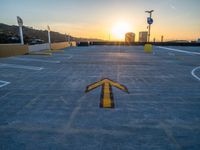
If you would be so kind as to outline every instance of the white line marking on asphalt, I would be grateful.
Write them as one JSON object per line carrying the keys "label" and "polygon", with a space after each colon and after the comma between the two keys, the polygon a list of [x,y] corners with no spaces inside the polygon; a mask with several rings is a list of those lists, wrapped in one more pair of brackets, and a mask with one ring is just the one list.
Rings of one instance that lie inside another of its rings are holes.
{"label": "white line marking on asphalt", "polygon": [[0,63],[0,67],[8,67],[13,68],[24,69],[35,70],[39,70],[37,71],[42,70],[45,68],[40,67],[28,66],[20,65],[10,64],[6,64]]}
{"label": "white line marking on asphalt", "polygon": [[170,52],[168,52],[168,55],[171,56],[175,56],[175,54]]}
{"label": "white line marking on asphalt", "polygon": [[65,58],[70,59],[74,56],[73,55],[65,54],[53,54],[56,56],[63,56]]}
{"label": "white line marking on asphalt", "polygon": [[100,76],[96,75],[97,76],[93,75],[95,76],[87,76],[90,78],[100,78],[102,76],[98,75]]}
{"label": "white line marking on asphalt", "polygon": [[200,77],[198,77],[195,73],[196,70],[200,69],[200,66],[195,68],[191,71],[192,76],[196,78],[196,79],[200,81]]}
{"label": "white line marking on asphalt", "polygon": [[171,48],[159,46],[157,47],[159,48],[168,50],[173,51],[184,53],[198,55],[200,55],[200,53],[196,52],[192,52],[178,49]]}
{"label": "white line marking on asphalt", "polygon": [[0,80],[0,83],[2,83],[0,86],[0,88],[9,84],[11,83],[9,82]]}
{"label": "white line marking on asphalt", "polygon": [[39,59],[25,58],[13,58],[15,57],[11,58],[11,59],[16,60],[29,61],[43,62],[50,63],[60,63],[60,61],[55,61],[45,60]]}
{"label": "white line marking on asphalt", "polygon": [[70,59],[74,56],[71,55],[67,58]]}

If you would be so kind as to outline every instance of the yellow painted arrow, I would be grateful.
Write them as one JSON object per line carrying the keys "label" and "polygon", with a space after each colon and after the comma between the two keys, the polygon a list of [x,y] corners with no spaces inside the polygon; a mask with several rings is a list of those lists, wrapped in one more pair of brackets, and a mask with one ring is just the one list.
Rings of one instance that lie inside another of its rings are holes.
{"label": "yellow painted arrow", "polygon": [[125,92],[129,93],[127,88],[125,86],[118,83],[109,79],[105,79],[107,78],[103,79],[97,82],[91,84],[87,86],[85,91],[86,93],[99,87],[102,86],[101,94],[100,105],[101,108],[114,108],[114,99],[112,91],[112,86],[113,86]]}

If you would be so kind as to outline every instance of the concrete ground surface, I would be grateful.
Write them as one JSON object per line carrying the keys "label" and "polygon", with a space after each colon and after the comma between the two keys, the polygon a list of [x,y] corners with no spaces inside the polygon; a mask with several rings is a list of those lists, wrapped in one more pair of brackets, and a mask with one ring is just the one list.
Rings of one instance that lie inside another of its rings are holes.
{"label": "concrete ground surface", "polygon": [[[200,150],[200,79],[200,55],[194,54],[183,53],[155,47],[153,54],[144,53],[142,46],[91,46],[87,47],[66,48],[63,52],[53,53],[53,56],[43,56],[39,55],[35,56],[27,55],[0,59],[0,150],[44,150],[48,149],[57,150],[167,150]],[[88,85],[103,78],[108,78],[118,82],[126,86],[130,93],[125,93],[113,87],[115,109],[105,109],[99,108],[99,104],[101,88],[96,89],[88,93],[84,92],[87,85]],[[181,49],[185,51],[200,52],[200,47],[169,47],[176,49]]]}

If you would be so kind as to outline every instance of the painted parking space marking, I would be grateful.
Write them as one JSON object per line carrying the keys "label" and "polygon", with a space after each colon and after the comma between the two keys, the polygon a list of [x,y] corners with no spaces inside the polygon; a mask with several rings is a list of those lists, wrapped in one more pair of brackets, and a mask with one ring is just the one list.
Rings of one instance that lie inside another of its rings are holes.
{"label": "painted parking space marking", "polygon": [[54,54],[54,56],[62,56],[67,59],[71,59],[73,56],[74,55],[64,54]]}
{"label": "painted parking space marking", "polygon": [[71,59],[73,56],[72,55],[68,55],[68,58],[66,59]]}
{"label": "painted parking space marking", "polygon": [[97,78],[102,77],[97,75],[92,75],[90,76],[86,76],[89,78]]}
{"label": "painted parking space marking", "polygon": [[127,93],[129,93],[128,89],[125,86],[118,83],[109,79],[106,79],[106,78],[91,84],[87,86],[85,91],[86,93],[91,91],[101,86],[102,86],[100,102],[100,108],[112,108],[116,107],[114,105],[114,96],[112,90],[112,86],[113,86]]}
{"label": "painted parking space marking", "polygon": [[9,58],[15,60],[28,61],[33,62],[31,61],[39,62],[52,63],[60,63],[60,61],[56,61],[44,60],[40,59],[26,58],[16,58],[12,57],[14,58]]}
{"label": "painted parking space marking", "polygon": [[195,73],[196,71],[200,69],[200,66],[195,68],[191,71],[192,76],[198,80],[200,81],[200,77],[198,77]]}
{"label": "painted parking space marking", "polygon": [[[177,52],[184,53],[192,55],[200,55],[200,53],[196,52],[191,52],[183,50],[178,49],[170,48],[159,46],[159,48],[168,50]],[[195,72],[200,69],[200,66],[195,68],[191,71],[191,75],[195,78],[200,81],[200,77],[196,75],[196,73]]]}
{"label": "painted parking space marking", "polygon": [[3,68],[8,68],[6,67],[11,68],[24,69],[33,70],[37,70],[37,71],[45,69],[42,67],[28,66],[22,65],[10,64],[0,63],[0,67]]}
{"label": "painted parking space marking", "polygon": [[200,53],[198,52],[192,52],[178,49],[170,48],[166,47],[158,46],[158,48],[165,49],[166,50],[178,52],[183,53],[195,55],[200,55]]}
{"label": "painted parking space marking", "polygon": [[0,88],[6,86],[7,85],[11,83],[9,82],[0,80]]}
{"label": "painted parking space marking", "polygon": [[175,54],[171,52],[168,52],[168,55],[171,56],[175,56]]}

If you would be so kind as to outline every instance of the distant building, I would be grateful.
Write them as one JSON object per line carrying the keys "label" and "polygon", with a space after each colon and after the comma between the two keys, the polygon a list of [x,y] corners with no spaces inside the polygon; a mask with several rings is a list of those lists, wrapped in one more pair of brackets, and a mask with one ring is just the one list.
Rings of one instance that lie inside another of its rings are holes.
{"label": "distant building", "polygon": [[125,34],[125,42],[130,43],[135,42],[135,33],[129,32]]}
{"label": "distant building", "polygon": [[171,41],[168,41],[168,43],[191,43],[189,41],[185,40],[175,40]]}
{"label": "distant building", "polygon": [[164,40],[164,36],[162,34],[161,38],[161,42],[165,41]]}
{"label": "distant building", "polygon": [[146,31],[142,31],[144,32],[139,32],[139,42],[147,42],[148,34],[148,32]]}
{"label": "distant building", "polygon": [[197,43],[197,41],[190,41],[190,43]]}
{"label": "distant building", "polygon": [[197,41],[197,43],[200,43],[200,37]]}

